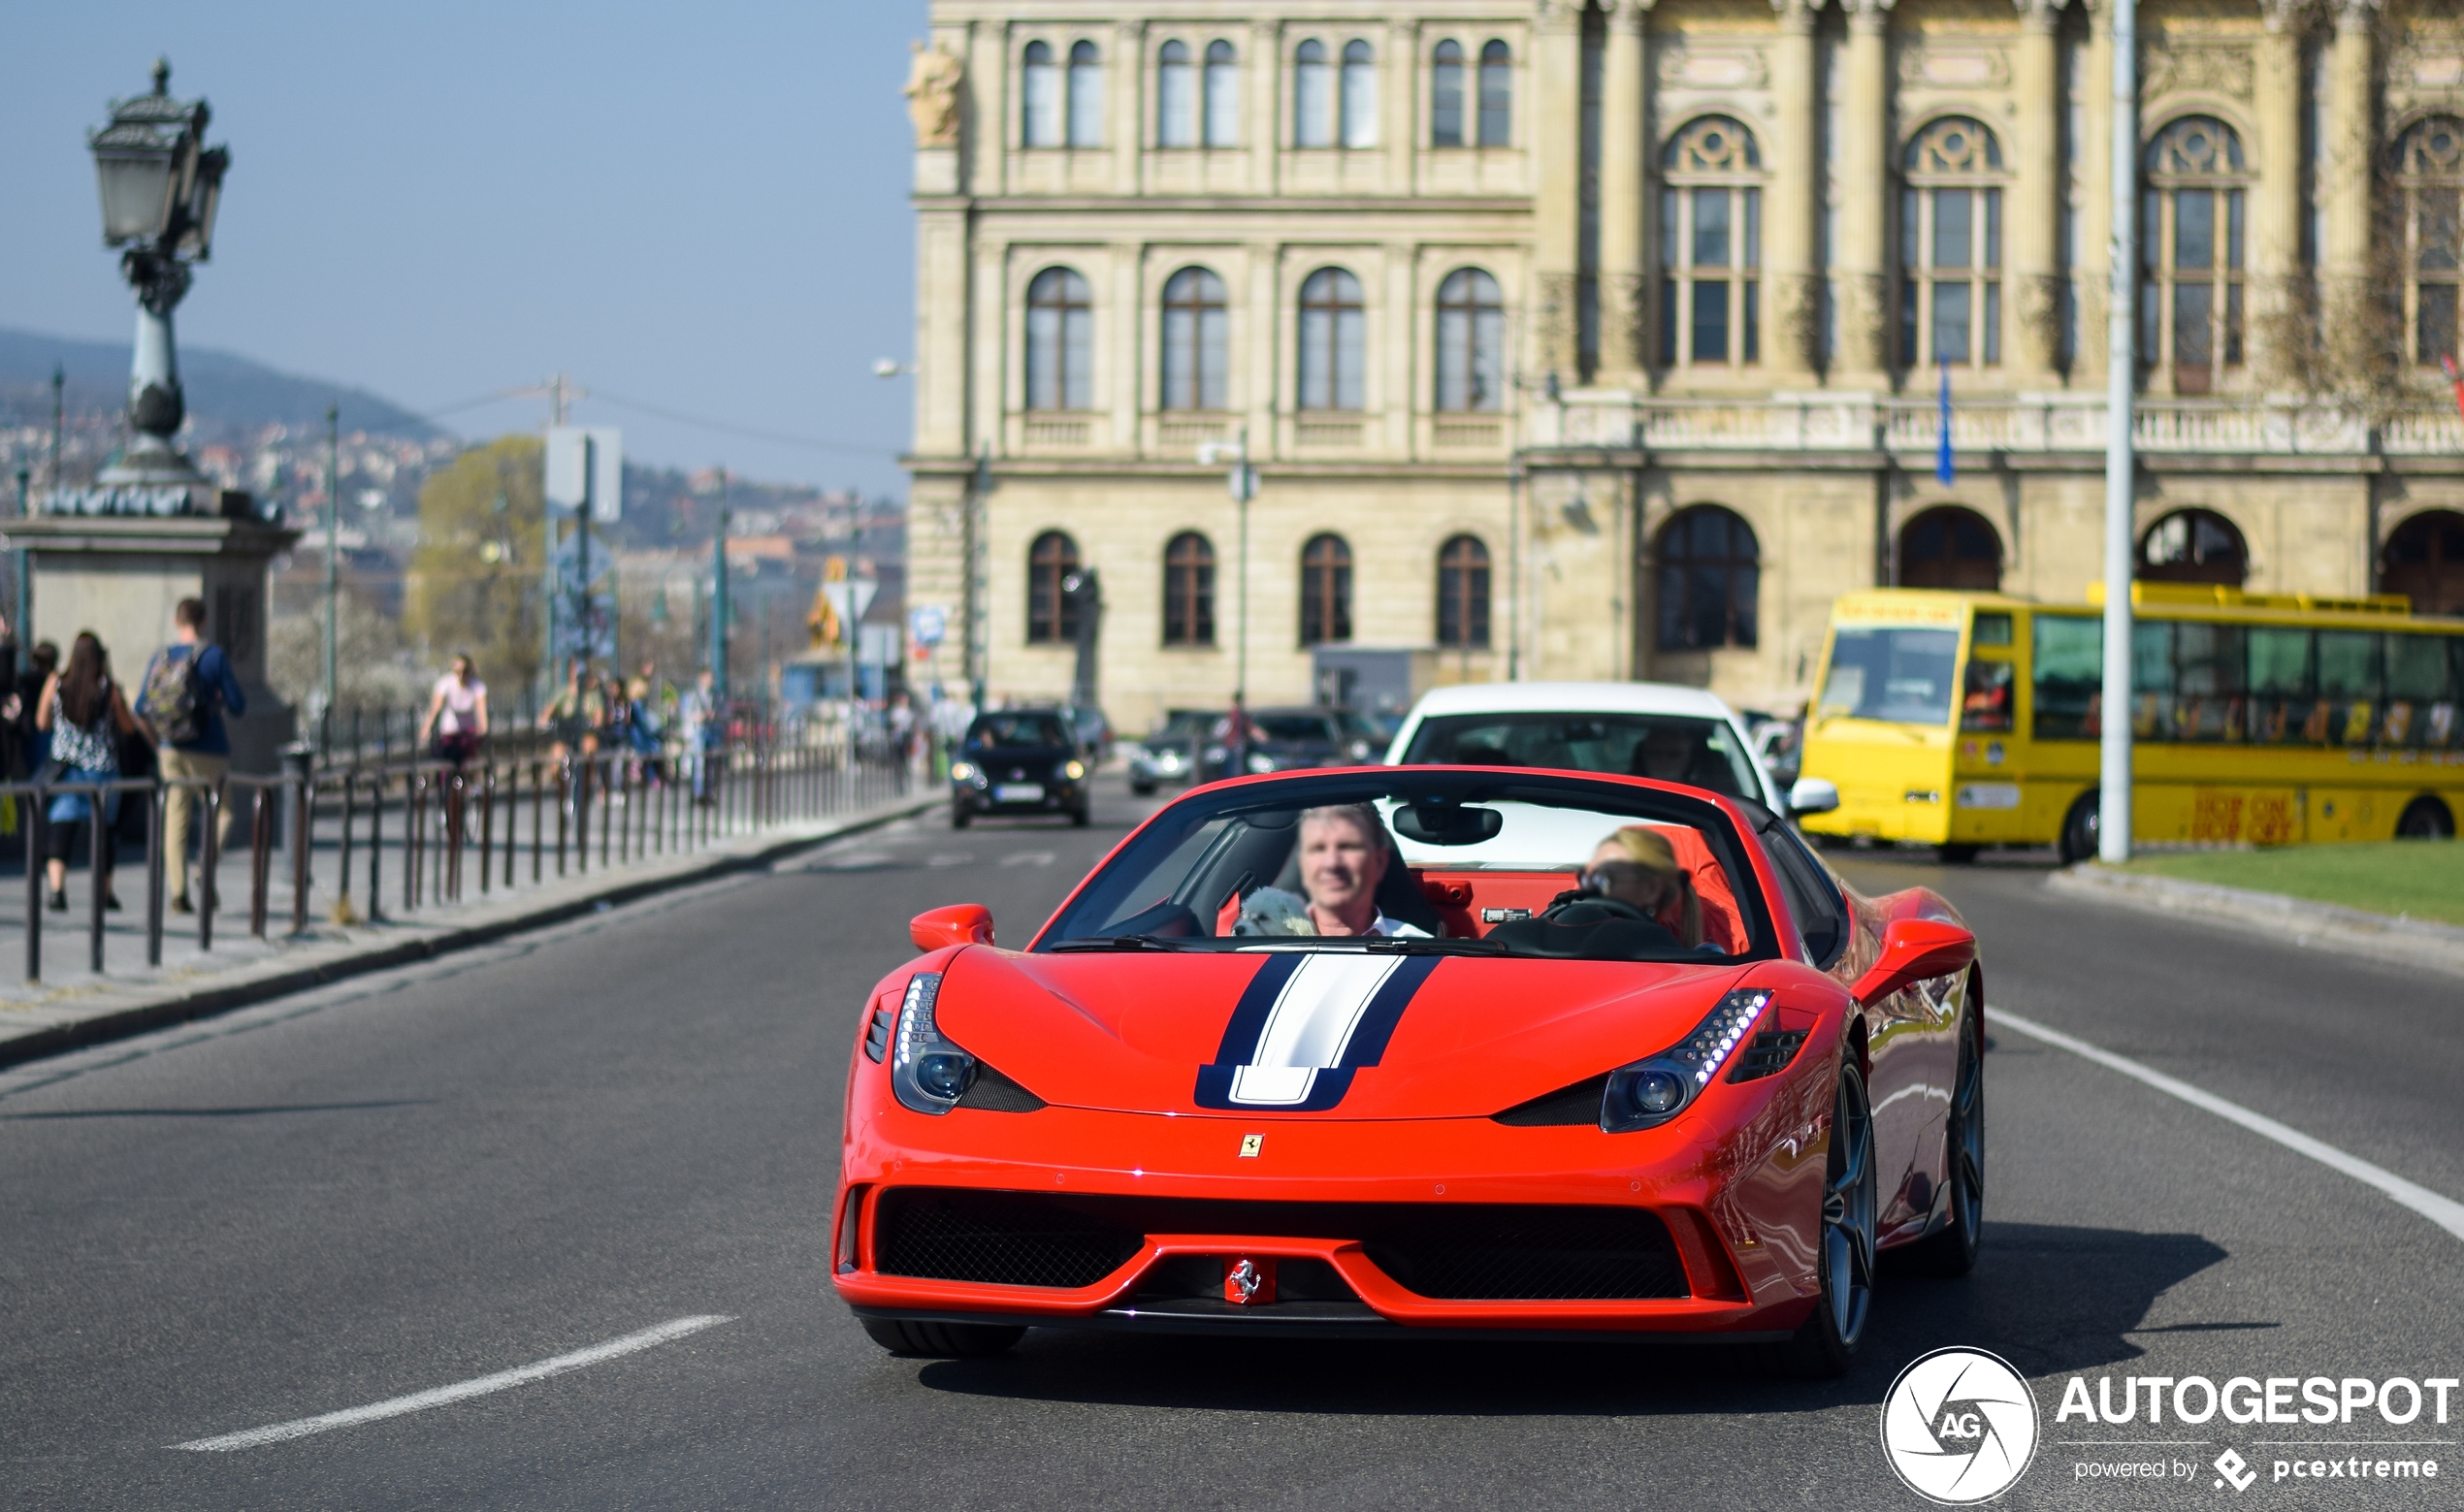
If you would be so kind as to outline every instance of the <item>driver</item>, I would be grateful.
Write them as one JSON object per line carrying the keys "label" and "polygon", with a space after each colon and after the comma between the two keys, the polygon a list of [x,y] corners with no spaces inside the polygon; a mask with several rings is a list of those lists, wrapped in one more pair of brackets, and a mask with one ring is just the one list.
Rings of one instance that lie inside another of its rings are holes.
{"label": "driver", "polygon": [[1672,725],[1653,725],[1634,753],[1631,762],[1633,775],[1662,781],[1691,784],[1699,742],[1695,735],[1680,727]]}
{"label": "driver", "polygon": [[1427,937],[1427,931],[1383,916],[1376,902],[1377,891],[1395,856],[1393,843],[1376,807],[1367,803],[1305,809],[1299,820],[1299,869],[1313,933],[1323,936],[1344,937],[1369,935]]}
{"label": "driver", "polygon": [[1631,825],[1619,828],[1600,843],[1582,875],[1583,890],[1591,894],[1628,903],[1671,931],[1686,949],[1698,947],[1704,940],[1702,902],[1686,867],[1680,862],[1670,840],[1650,826]]}

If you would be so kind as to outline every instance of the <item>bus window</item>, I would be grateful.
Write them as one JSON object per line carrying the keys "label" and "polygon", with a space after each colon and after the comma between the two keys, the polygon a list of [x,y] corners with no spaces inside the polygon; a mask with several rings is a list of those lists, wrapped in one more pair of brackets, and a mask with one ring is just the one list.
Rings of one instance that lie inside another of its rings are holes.
{"label": "bus window", "polygon": [[1881,628],[1840,628],[1834,631],[1830,669],[1818,707],[1818,716],[1842,715],[1863,719],[1938,726],[1947,723],[1953,712],[1953,676],[1957,661],[1958,632],[1950,629]]}
{"label": "bus window", "polygon": [[2134,620],[2132,680],[2134,739],[2161,741],[2176,739],[2177,712],[2175,701],[2175,626],[2169,622],[2152,622]]}
{"label": "bus window", "polygon": [[[2454,693],[2450,688],[2448,646],[2454,637],[2398,633],[2385,637],[2385,709],[2382,719],[2382,743],[2391,746],[2446,745],[2454,725]],[[2434,723],[2442,727],[2435,739],[2429,733]]]}
{"label": "bus window", "polygon": [[2366,745],[2374,732],[2379,700],[2379,635],[2373,632],[2322,630],[2317,633],[2318,697],[2328,712],[2323,732],[2327,744]]}
{"label": "bus window", "polygon": [[[2325,718],[2323,705],[2314,711],[2311,632],[2305,628],[2260,626],[2250,628],[2248,657],[2252,739],[2258,742],[2281,743],[2308,740],[2323,742]],[[2318,734],[2307,733],[2315,723]]]}
{"label": "bus window", "polygon": [[1971,643],[1976,646],[2009,647],[2013,644],[2013,617],[2010,613],[1979,611],[1974,617]]}
{"label": "bus window", "polygon": [[1964,677],[1961,724],[1961,731],[1994,733],[2012,731],[2015,668],[2010,661],[1976,658],[1969,660]]}
{"label": "bus window", "polygon": [[2091,739],[2100,736],[2099,698],[2102,676],[2100,621],[2088,617],[2038,613],[2033,619],[2033,738],[2038,739]]}
{"label": "bus window", "polygon": [[2184,621],[2176,627],[2174,668],[2176,691],[2173,739],[2188,741],[2238,741],[2243,736],[2245,698],[2245,629],[2241,627]]}

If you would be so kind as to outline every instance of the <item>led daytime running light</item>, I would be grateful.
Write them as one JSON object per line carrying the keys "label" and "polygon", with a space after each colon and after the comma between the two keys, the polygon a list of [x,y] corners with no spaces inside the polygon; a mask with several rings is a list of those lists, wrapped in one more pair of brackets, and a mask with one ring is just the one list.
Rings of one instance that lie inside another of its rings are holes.
{"label": "led daytime running light", "polygon": [[1663,1052],[1610,1073],[1603,1099],[1601,1125],[1605,1132],[1621,1133],[1658,1126],[1680,1114],[1702,1092],[1743,1044],[1773,999],[1768,989],[1743,989],[1732,992],[1685,1039]]}
{"label": "led daytime running light", "polygon": [[[938,1033],[934,1012],[942,977],[939,973],[921,973],[910,980],[899,1013],[892,1070],[892,1088],[899,1102],[910,1110],[938,1117],[956,1107],[975,1078],[979,1065],[969,1053]],[[956,1092],[945,1090],[955,1083]]]}

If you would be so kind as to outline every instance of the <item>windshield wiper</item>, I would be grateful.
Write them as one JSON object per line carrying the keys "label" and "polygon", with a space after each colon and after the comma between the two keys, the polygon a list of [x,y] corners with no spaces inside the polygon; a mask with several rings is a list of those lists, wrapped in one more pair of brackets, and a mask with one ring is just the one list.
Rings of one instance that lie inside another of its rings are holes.
{"label": "windshield wiper", "polygon": [[1190,948],[1182,942],[1146,934],[1128,934],[1117,936],[1069,939],[1054,943],[1049,949],[1054,952],[1113,950],[1179,950]]}
{"label": "windshield wiper", "polygon": [[1374,936],[1365,940],[1360,949],[1367,952],[1408,954],[1470,954],[1500,955],[1511,953],[1507,946],[1481,939],[1402,936]]}

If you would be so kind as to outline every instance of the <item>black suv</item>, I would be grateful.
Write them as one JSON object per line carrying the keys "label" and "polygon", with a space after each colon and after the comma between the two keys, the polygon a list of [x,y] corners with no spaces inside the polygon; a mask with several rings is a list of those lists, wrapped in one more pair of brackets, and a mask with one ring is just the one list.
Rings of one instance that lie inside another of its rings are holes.
{"label": "black suv", "polygon": [[977,813],[1066,813],[1075,825],[1089,823],[1088,767],[1064,711],[1053,709],[1021,709],[981,715],[970,725],[951,769],[953,828],[965,828]]}

